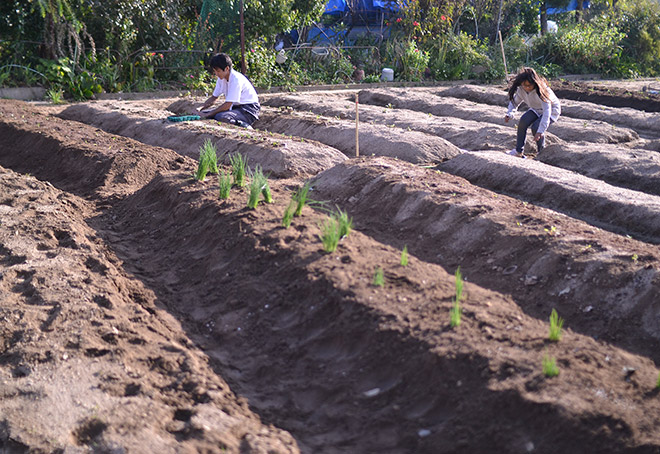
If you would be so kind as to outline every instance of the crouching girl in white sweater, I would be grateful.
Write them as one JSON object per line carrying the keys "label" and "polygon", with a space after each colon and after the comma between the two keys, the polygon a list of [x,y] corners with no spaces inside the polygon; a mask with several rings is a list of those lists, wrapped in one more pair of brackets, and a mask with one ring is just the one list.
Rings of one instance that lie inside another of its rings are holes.
{"label": "crouching girl in white sweater", "polygon": [[514,78],[509,91],[509,101],[508,110],[504,119],[506,123],[512,118],[519,105],[524,102],[529,108],[522,116],[518,123],[516,148],[508,152],[508,154],[525,158],[524,147],[527,130],[530,126],[539,151],[543,149],[545,142],[545,133],[549,125],[557,121],[561,113],[561,106],[558,98],[550,88],[545,78],[536,73],[534,69],[525,67]]}

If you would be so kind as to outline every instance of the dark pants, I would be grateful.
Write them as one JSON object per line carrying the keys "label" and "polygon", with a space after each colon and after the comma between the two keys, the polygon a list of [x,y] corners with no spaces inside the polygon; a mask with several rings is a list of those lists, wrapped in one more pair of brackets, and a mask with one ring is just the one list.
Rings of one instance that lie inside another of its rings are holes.
{"label": "dark pants", "polygon": [[256,103],[255,104],[233,105],[231,110],[221,112],[213,116],[215,120],[245,127],[249,126],[257,120],[260,109],[260,104]]}
{"label": "dark pants", "polygon": [[[541,119],[541,118],[534,110],[528,109],[521,117],[518,123],[517,136],[516,151],[519,153],[523,153],[528,128],[531,126],[532,133],[536,136]],[[545,144],[545,133],[537,143],[538,152],[541,152]]]}

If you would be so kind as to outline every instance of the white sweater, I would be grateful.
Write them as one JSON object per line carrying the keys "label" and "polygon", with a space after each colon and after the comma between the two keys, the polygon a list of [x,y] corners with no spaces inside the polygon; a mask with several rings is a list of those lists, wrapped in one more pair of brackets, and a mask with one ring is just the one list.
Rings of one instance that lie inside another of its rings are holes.
{"label": "white sweater", "polygon": [[520,85],[514,95],[513,101],[509,101],[507,116],[512,117],[519,106],[523,102],[541,118],[537,133],[543,134],[550,124],[550,120],[557,121],[561,113],[561,108],[559,100],[552,90],[547,86],[547,90],[550,98],[549,102],[543,101],[539,96],[538,90],[534,90],[528,94]]}

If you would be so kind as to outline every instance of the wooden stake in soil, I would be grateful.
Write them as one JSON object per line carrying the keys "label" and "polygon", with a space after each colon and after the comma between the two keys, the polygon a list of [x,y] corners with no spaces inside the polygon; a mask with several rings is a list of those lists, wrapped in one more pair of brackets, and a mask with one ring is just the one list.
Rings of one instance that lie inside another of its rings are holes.
{"label": "wooden stake in soil", "polygon": [[502,31],[498,30],[498,34],[500,43],[501,50],[503,61],[505,72],[505,81],[508,76],[508,72],[507,67],[503,44],[501,32]]}
{"label": "wooden stake in soil", "polygon": [[358,101],[358,93],[356,93],[355,116],[356,123],[355,136],[355,141],[356,145],[355,152],[356,152],[355,156],[359,158],[359,131],[358,133],[359,127],[359,122]]}

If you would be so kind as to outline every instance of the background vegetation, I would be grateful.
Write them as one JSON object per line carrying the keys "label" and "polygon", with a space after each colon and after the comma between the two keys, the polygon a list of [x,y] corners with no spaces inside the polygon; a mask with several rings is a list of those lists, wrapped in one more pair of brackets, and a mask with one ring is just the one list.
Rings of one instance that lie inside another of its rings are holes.
{"label": "background vegetation", "polygon": [[[501,30],[509,73],[523,65],[533,66],[548,77],[566,73],[593,73],[614,77],[658,76],[660,72],[660,3],[656,0],[592,0],[590,9],[545,16],[558,23],[557,33],[540,33],[546,7],[564,5],[568,0],[410,0],[398,11],[383,17],[382,25],[349,40],[338,39],[330,46],[318,47],[304,39],[308,27],[321,21],[339,36],[349,36],[361,17],[354,11],[341,17],[322,14],[327,0],[244,0],[246,72],[257,86],[339,83],[354,80],[377,81],[383,67],[392,67],[398,80],[414,81],[474,78],[487,81],[504,78],[504,66],[496,31]],[[0,4],[0,86],[39,85],[77,99],[91,98],[98,92],[139,91],[168,88],[209,90],[211,78],[204,66],[210,55],[220,50],[229,53],[240,70],[240,0],[3,0]],[[283,33],[294,29],[302,39],[295,42]]]}

